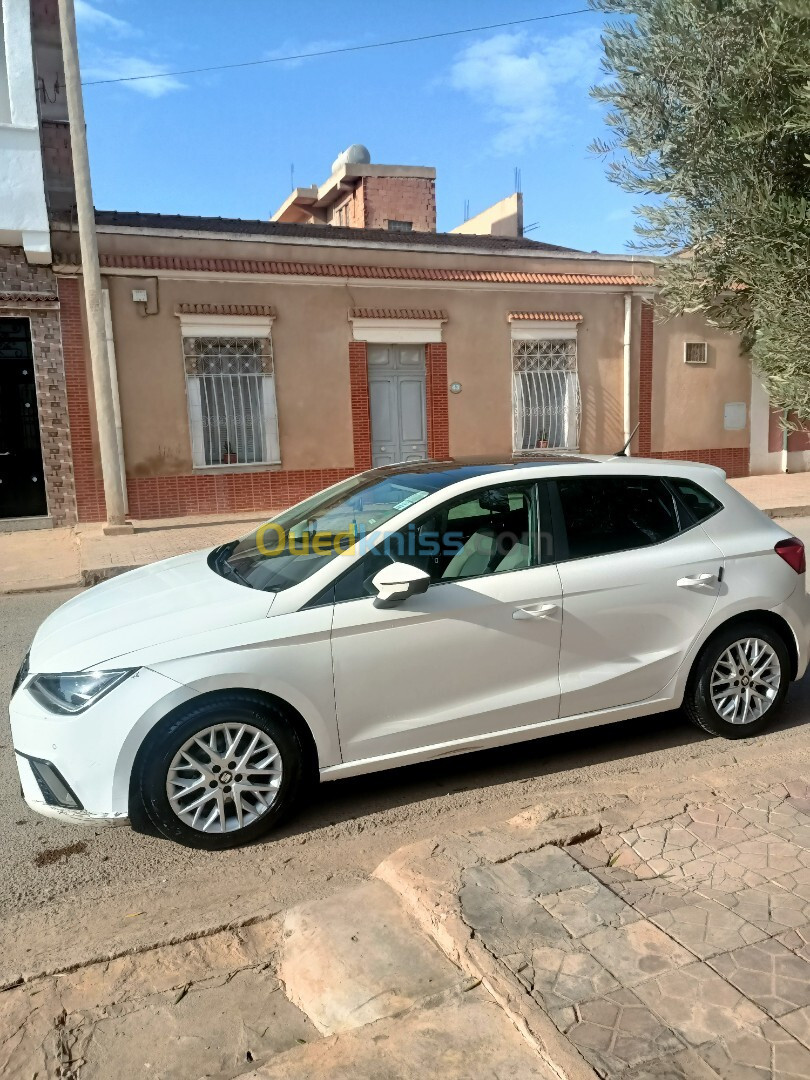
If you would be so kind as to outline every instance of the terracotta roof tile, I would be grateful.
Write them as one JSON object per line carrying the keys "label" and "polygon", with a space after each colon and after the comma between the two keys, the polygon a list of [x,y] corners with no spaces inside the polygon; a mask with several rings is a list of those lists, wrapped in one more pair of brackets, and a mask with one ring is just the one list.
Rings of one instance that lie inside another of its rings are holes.
{"label": "terracotta roof tile", "polygon": [[583,317],[580,313],[564,312],[509,312],[508,317],[509,321],[545,321],[568,322],[578,322],[582,321]]}
{"label": "terracotta roof tile", "polygon": [[268,305],[213,304],[209,303],[178,303],[176,314],[235,316],[259,316],[275,318],[276,313],[275,308]]}
{"label": "terracotta roof tile", "polygon": [[353,308],[350,314],[351,319],[386,319],[437,320],[446,321],[448,317],[446,311],[435,309],[414,309],[402,308],[398,309],[390,308]]}
{"label": "terracotta roof tile", "polygon": [[197,272],[307,276],[370,279],[383,279],[521,284],[552,284],[622,286],[651,285],[651,280],[633,275],[541,272],[537,271],[512,271],[345,264],[286,262],[274,260],[250,260],[201,256],[175,256],[107,253],[100,256],[101,265],[107,268],[170,270]]}

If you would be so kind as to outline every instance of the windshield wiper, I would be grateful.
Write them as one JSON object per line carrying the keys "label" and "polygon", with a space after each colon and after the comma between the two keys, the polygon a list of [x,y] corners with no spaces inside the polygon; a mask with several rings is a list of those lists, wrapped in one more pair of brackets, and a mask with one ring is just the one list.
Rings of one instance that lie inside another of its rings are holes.
{"label": "windshield wiper", "polygon": [[238,539],[220,545],[212,550],[208,559],[209,566],[221,576],[229,578],[247,587],[252,587],[243,576],[228,560],[238,544]]}

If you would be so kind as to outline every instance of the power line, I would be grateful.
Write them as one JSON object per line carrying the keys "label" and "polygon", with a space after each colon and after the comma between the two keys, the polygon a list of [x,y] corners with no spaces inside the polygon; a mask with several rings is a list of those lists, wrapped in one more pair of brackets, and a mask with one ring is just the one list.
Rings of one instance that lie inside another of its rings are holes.
{"label": "power line", "polygon": [[90,86],[130,82],[265,65],[339,54],[362,51],[445,38],[489,30],[509,27],[591,12],[592,8],[584,8],[541,16],[455,30],[367,44],[320,50],[272,58],[143,75],[84,81],[82,86]]}

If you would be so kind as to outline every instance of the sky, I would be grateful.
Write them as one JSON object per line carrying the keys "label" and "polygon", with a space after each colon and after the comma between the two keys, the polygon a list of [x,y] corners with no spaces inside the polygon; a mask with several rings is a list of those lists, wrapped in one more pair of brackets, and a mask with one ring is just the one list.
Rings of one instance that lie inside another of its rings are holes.
{"label": "sky", "polygon": [[[339,152],[354,141],[367,145],[374,163],[435,166],[439,230],[449,230],[464,219],[466,202],[472,215],[513,192],[518,168],[530,238],[591,251],[622,252],[633,237],[633,197],[606,180],[603,162],[586,149],[594,138],[605,133],[601,108],[589,95],[589,87],[604,77],[600,69],[602,15],[588,12],[528,24],[391,47],[221,71],[84,87],[95,204],[100,208],[267,219],[295,186],[324,183]],[[370,0],[341,4],[318,0],[75,0],[83,82],[279,57],[566,12],[586,6],[586,0],[413,0],[407,4]]]}

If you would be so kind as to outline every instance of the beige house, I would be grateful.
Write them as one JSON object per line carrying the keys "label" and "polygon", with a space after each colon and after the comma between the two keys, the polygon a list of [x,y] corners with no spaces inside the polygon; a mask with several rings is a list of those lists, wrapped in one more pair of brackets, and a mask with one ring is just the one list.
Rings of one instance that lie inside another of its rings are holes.
{"label": "beige house", "polygon": [[[614,453],[631,437],[631,453],[718,463],[732,476],[810,467],[810,442],[803,432],[785,440],[766,396],[733,338],[696,319],[656,320],[653,264],[629,255],[584,254],[524,237],[522,197],[515,193],[444,234],[436,231],[435,169],[374,163],[366,148],[356,144],[338,156],[325,183],[294,190],[267,222],[99,211],[98,226],[117,414],[119,463],[133,518],[278,508],[371,464],[428,457],[466,459],[558,452]],[[105,510],[90,373],[57,6],[53,0],[1,0],[5,41],[22,61],[0,78],[0,132],[6,170],[0,174],[0,529],[104,520]]]}
{"label": "beige house", "polygon": [[[127,478],[130,515],[136,518],[280,507],[362,468],[398,460],[527,456],[552,450],[600,454],[616,453],[632,432],[631,453],[715,462],[735,477],[750,471],[752,378],[735,340],[697,320],[655,321],[653,266],[637,257],[583,254],[516,236],[375,229],[307,222],[257,221],[99,212],[98,230],[120,409],[121,467]],[[54,222],[53,237],[62,319],[69,392],[74,471],[80,520],[100,520],[104,512],[83,316],[77,234],[68,222]],[[401,179],[398,174],[395,212],[402,214]]]}

